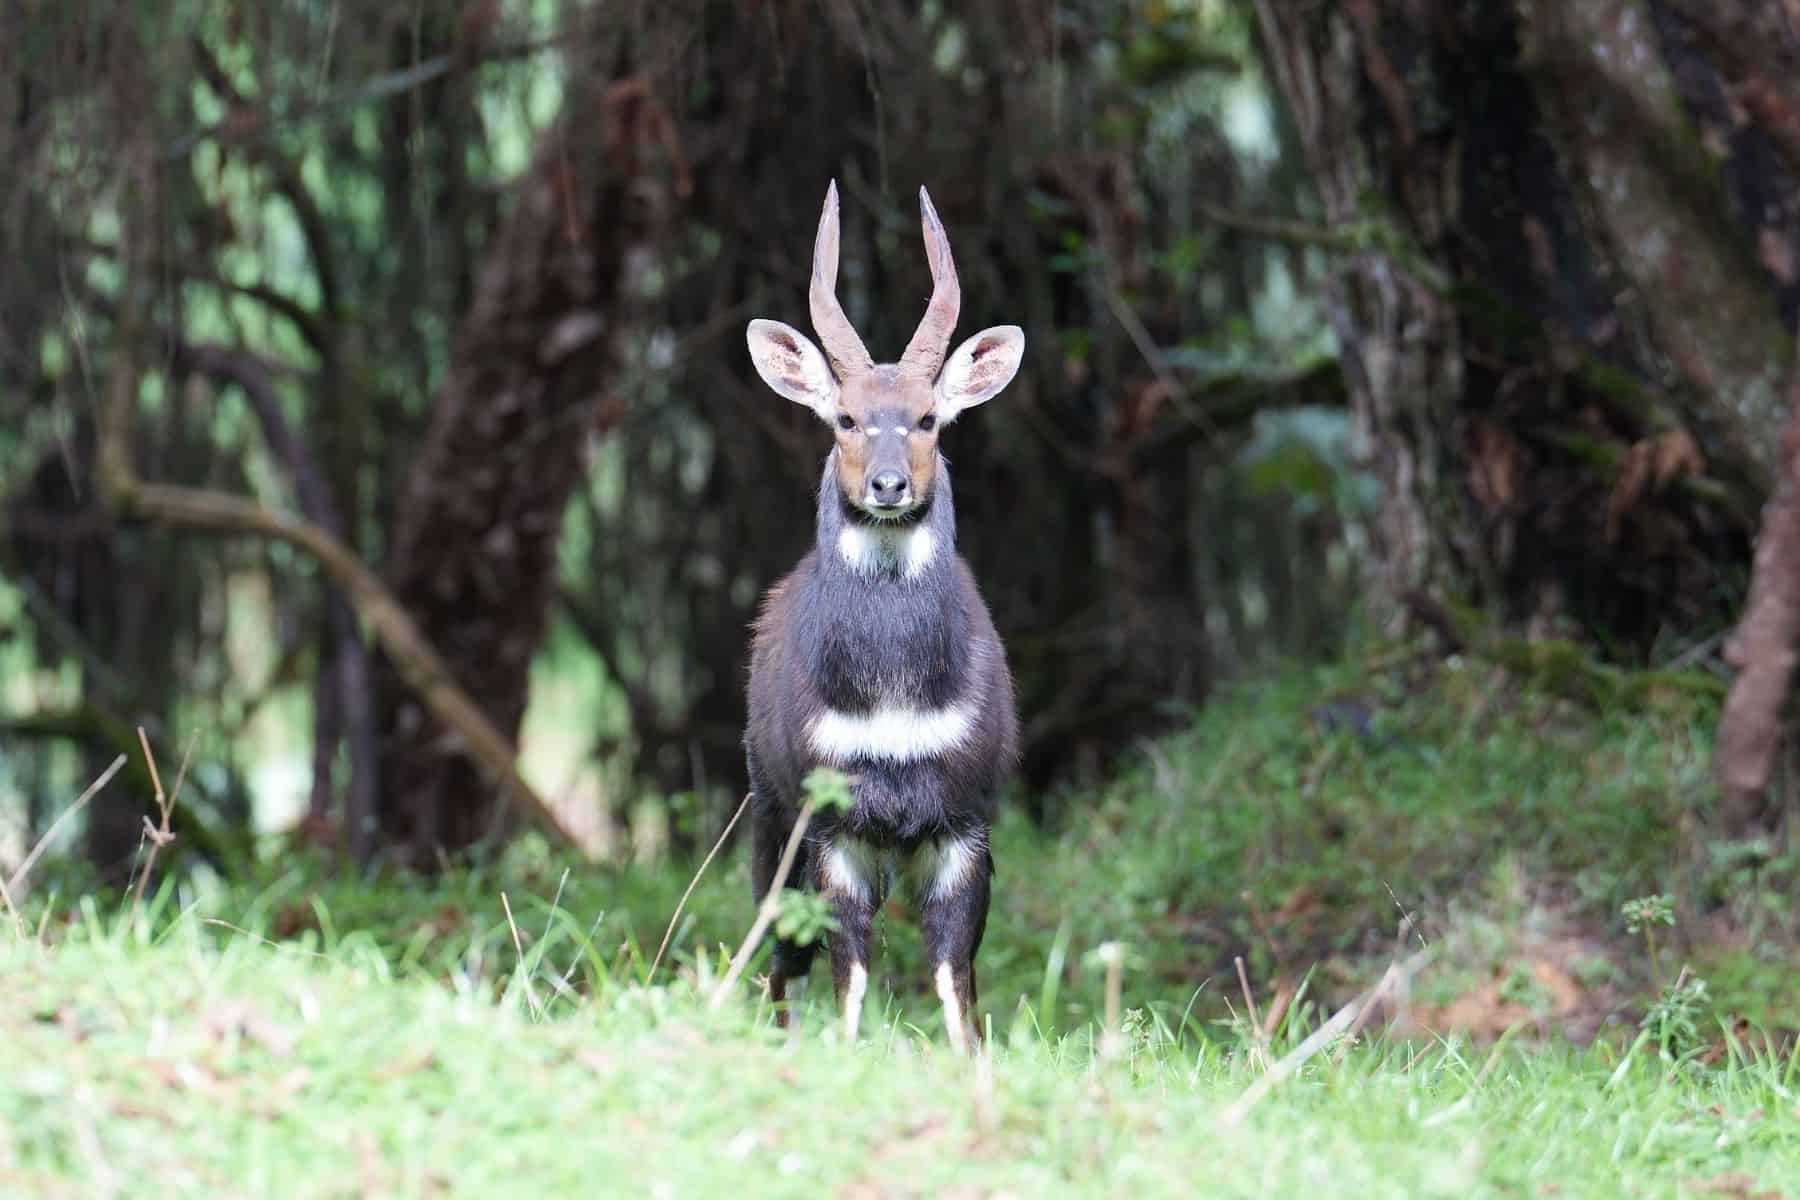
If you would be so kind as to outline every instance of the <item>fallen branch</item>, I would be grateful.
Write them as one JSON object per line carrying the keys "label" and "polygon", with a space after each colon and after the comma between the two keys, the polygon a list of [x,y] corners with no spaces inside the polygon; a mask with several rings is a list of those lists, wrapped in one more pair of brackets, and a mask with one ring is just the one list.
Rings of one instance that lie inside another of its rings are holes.
{"label": "fallen branch", "polygon": [[[571,844],[580,844],[555,811],[521,775],[514,746],[465,692],[436,651],[383,584],[355,553],[317,524],[264,508],[258,503],[227,494],[144,481],[137,476],[129,445],[139,383],[138,346],[147,326],[144,251],[149,236],[136,226],[149,225],[143,205],[128,205],[127,234],[121,238],[123,270],[109,388],[98,421],[97,477],[103,493],[116,508],[142,519],[225,534],[250,535],[282,542],[311,555],[331,578],[388,656],[404,683],[418,695],[427,709],[461,740],[463,751],[522,805],[528,816],[554,837]],[[154,175],[140,159],[128,172],[146,193],[153,191]]]}
{"label": "fallen branch", "polygon": [[315,525],[234,496],[176,486],[146,483],[130,476],[105,482],[109,494],[123,509],[141,518],[218,533],[252,535],[282,542],[310,554],[332,578],[406,683],[435,717],[460,738],[465,752],[494,779],[500,780],[535,822],[561,841],[580,844],[555,811],[521,775],[512,742],[494,726],[454,678],[439,655],[377,577],[354,553]]}

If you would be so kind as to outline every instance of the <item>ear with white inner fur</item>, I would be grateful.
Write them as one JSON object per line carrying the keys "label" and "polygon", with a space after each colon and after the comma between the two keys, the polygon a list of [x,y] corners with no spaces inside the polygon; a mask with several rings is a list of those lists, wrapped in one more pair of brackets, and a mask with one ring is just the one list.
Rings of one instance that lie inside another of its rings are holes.
{"label": "ear with white inner fur", "polygon": [[779,321],[756,319],[748,323],[747,343],[754,366],[765,383],[781,396],[807,406],[828,422],[834,418],[839,391],[838,384],[821,352],[810,339],[792,327]]}
{"label": "ear with white inner fur", "polygon": [[938,423],[947,423],[964,410],[992,399],[1013,379],[1021,363],[1025,344],[1023,331],[1019,326],[1005,325],[985,329],[966,340],[948,357],[936,383]]}

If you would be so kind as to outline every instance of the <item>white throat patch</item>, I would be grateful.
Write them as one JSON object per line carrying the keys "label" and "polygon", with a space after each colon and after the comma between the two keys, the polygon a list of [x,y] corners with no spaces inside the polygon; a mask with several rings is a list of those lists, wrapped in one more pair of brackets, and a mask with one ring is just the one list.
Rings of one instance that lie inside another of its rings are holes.
{"label": "white throat patch", "polygon": [[847,523],[841,530],[837,540],[838,551],[848,565],[859,574],[874,574],[884,570],[895,571],[908,580],[921,575],[936,557],[938,551],[937,538],[933,531],[922,523],[891,528]]}

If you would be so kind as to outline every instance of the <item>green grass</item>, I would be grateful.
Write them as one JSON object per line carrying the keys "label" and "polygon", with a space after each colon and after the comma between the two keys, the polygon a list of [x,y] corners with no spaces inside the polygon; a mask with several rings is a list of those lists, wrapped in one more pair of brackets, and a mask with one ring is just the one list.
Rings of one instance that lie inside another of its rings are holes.
{"label": "green grass", "polygon": [[1586,1196],[1699,1194],[1695,1182],[1739,1174],[1766,1189],[1800,1185],[1800,1062],[1738,1046],[1719,1066],[1671,1066],[1642,1049],[1627,1063],[1608,1049],[1479,1050],[1458,1042],[1379,1041],[1354,1047],[1340,1063],[1325,1053],[1251,1111],[1240,1128],[1222,1128],[1221,1112],[1262,1070],[1251,1043],[1192,1038],[1180,1046],[1147,1027],[1115,1061],[1099,1061],[1086,1033],[1042,1039],[1025,1023],[999,1035],[987,1071],[952,1057],[896,1009],[854,1048],[817,1023],[786,1039],[742,1009],[708,1015],[690,990],[619,985],[541,1018],[519,984],[501,993],[401,974],[369,947],[327,955],[217,935],[190,917],[170,924],[156,942],[82,921],[49,951],[17,939],[0,948],[0,1186],[5,1195],[228,1195],[940,1195],[955,1187],[1020,1195]]}
{"label": "green grass", "polygon": [[[1708,842],[1707,711],[1684,703],[1597,716],[1469,669],[1412,677],[1341,669],[1297,674],[1222,697],[1185,732],[1147,748],[1102,788],[1050,798],[1058,818],[1045,830],[1010,815],[997,832],[996,908],[980,964],[993,1056],[980,1066],[947,1054],[913,925],[898,911],[883,918],[863,1039],[845,1046],[831,1019],[822,969],[796,1035],[777,1034],[751,985],[714,1013],[700,999],[751,918],[742,850],[725,854],[697,888],[660,974],[647,969],[691,867],[574,868],[528,838],[495,863],[434,878],[337,879],[303,856],[275,855],[243,882],[172,878],[136,914],[75,896],[74,877],[40,879],[21,935],[0,918],[0,1196],[27,1195],[979,1195],[1800,1196],[1800,1056],[1792,1041],[1793,866],[1776,848]],[[1231,1127],[1222,1115],[1264,1072],[1383,969],[1399,946],[1430,949],[1405,1012],[1437,1017],[1440,1032],[1380,1029],[1315,1055]],[[1638,1030],[1657,985],[1686,967],[1715,975],[1708,1001],[1663,1045]],[[1128,946],[1120,1050],[1099,1054],[1103,980],[1093,952],[1115,938]],[[1667,892],[1677,917],[1654,962],[1618,916],[1624,900]],[[1263,1009],[1283,982],[1303,989],[1267,1038],[1247,1026],[1232,959],[1240,954]],[[1371,737],[1323,732],[1308,715],[1323,698],[1353,691],[1375,712]],[[1509,1032],[1497,1042],[1457,1031],[1460,1012],[1495,1017]]]}

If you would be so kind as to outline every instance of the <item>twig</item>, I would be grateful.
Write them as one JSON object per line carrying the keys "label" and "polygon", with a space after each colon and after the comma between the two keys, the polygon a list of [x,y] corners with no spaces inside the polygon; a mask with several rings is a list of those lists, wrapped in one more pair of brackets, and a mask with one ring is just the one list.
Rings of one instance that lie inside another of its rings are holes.
{"label": "twig", "polygon": [[1203,202],[1195,205],[1195,210],[1201,218],[1219,226],[1262,239],[1317,246],[1333,250],[1346,251],[1358,249],[1367,239],[1359,229],[1315,224],[1292,218],[1266,216],[1242,212]]}
{"label": "twig", "polygon": [[704,873],[733,830],[746,809],[752,794],[747,792],[744,798],[687,885],[672,915],[645,979],[646,984],[652,982],[659,965],[670,942],[673,932],[689,898]]}
{"label": "twig", "polygon": [[768,890],[759,906],[756,918],[730,963],[726,974],[715,988],[708,1005],[709,1009],[717,1009],[735,985],[750,957],[779,913],[783,890],[797,856],[806,830],[815,811],[815,804],[810,799],[801,809]]}
{"label": "twig", "polygon": [[120,754],[111,764],[44,833],[32,850],[14,872],[7,886],[8,894],[17,894],[31,869],[60,829],[76,814],[126,765],[127,757]]}
{"label": "twig", "polygon": [[141,904],[147,883],[160,850],[175,840],[171,825],[173,809],[184,784],[197,734],[190,735],[178,772],[175,791],[171,796],[165,794],[157,767],[144,727],[139,725],[137,732],[152,783],[155,802],[159,811],[160,825],[152,824],[148,816],[143,818],[144,838],[149,848],[135,886],[132,907],[135,915]]}
{"label": "twig", "polygon": [[1292,1076],[1310,1059],[1358,1021],[1363,1012],[1376,1005],[1395,983],[1414,974],[1429,956],[1429,952],[1421,951],[1403,962],[1392,962],[1375,985],[1341,1008],[1324,1024],[1257,1079],[1220,1114],[1219,1122],[1228,1128],[1238,1125],[1250,1109],[1272,1090]]}
{"label": "twig", "polygon": [[14,924],[16,934],[22,939],[25,935],[25,927],[10,894],[4,875],[0,875],[0,900],[4,905]]}
{"label": "twig", "polygon": [[1275,1031],[1280,1025],[1298,990],[1298,986],[1285,975],[1278,974],[1274,982],[1274,996],[1264,1017],[1261,1028],[1265,1042],[1272,1037]]}
{"label": "twig", "polygon": [[1234,965],[1240,986],[1247,1008],[1252,1029],[1261,1030],[1261,1023],[1247,975],[1246,967],[1243,956],[1234,956]]}

